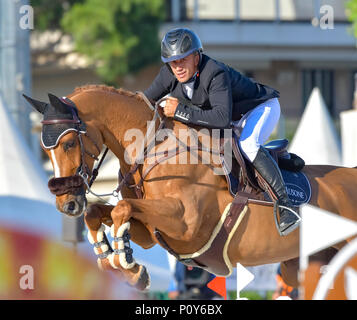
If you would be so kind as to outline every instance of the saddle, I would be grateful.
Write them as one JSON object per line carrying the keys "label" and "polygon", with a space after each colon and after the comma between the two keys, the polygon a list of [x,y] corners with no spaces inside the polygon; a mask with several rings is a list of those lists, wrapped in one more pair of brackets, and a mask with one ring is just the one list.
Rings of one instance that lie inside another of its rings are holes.
{"label": "saddle", "polygon": [[[226,176],[227,182],[231,193],[234,197],[239,192],[247,192],[252,194],[252,198],[263,198],[267,199],[267,195],[273,202],[276,198],[272,192],[268,184],[263,178],[255,169],[251,163],[245,159],[241,152],[238,142],[239,136],[239,130],[234,127],[232,140],[233,160],[231,175]],[[272,157],[277,163],[282,172],[285,170],[291,172],[300,172],[305,165],[304,160],[295,154],[287,152],[287,148],[289,143],[288,139],[278,139],[270,142],[263,146],[269,151],[269,152]],[[227,162],[223,160],[222,165]],[[234,168],[239,168],[238,171]]]}

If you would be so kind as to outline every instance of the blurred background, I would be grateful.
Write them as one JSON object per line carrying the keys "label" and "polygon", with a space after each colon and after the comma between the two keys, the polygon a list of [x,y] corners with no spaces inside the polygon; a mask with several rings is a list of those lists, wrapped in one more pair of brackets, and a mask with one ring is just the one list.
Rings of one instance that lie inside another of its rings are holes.
{"label": "blurred background", "polygon": [[[309,164],[330,164],[355,166],[357,161],[356,138],[356,84],[357,58],[354,22],[357,18],[357,0],[345,0],[75,0],[0,0],[0,298],[51,299],[165,299],[178,296],[169,292],[177,291],[174,263],[170,265],[166,252],[157,246],[146,251],[133,244],[135,259],[147,266],[152,278],[152,286],[149,292],[142,294],[132,290],[113,275],[97,271],[95,255],[85,236],[86,232],[82,218],[76,220],[64,218],[56,209],[54,197],[47,190],[47,181],[52,174],[52,166],[41,150],[39,140],[41,119],[22,98],[22,93],[47,102],[47,93],[63,96],[70,94],[76,87],[87,84],[105,84],[134,91],[147,89],[160,69],[160,40],[169,29],[176,27],[192,28],[201,38],[206,54],[231,66],[249,77],[279,90],[281,95],[280,102],[283,116],[272,137],[287,138],[291,141],[290,151],[297,153]],[[278,286],[276,279],[278,264],[248,268],[257,277],[246,289],[246,295],[254,299],[271,299]],[[110,193],[117,186],[118,161],[111,154],[105,161],[93,188],[96,193]],[[23,265],[33,266],[34,288],[21,288],[20,281],[22,276],[31,276],[31,271],[20,273]],[[235,272],[227,281],[229,298],[235,299]],[[208,281],[204,276],[200,284]],[[116,199],[105,199],[114,203]]]}

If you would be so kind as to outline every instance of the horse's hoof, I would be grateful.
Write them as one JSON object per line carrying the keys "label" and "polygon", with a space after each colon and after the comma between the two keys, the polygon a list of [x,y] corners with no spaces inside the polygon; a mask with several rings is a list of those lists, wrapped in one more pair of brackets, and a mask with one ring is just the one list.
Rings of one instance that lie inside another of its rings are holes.
{"label": "horse's hoof", "polygon": [[150,280],[150,276],[145,266],[140,266],[141,270],[140,269],[140,274],[138,280],[134,286],[137,290],[143,291],[147,291],[150,287],[151,283]]}

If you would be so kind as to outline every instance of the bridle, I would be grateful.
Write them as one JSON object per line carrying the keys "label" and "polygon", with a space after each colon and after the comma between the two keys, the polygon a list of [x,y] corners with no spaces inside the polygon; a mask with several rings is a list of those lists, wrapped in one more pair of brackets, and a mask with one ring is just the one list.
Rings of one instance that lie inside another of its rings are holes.
{"label": "bridle", "polygon": [[[98,173],[98,167],[92,171],[85,162],[85,154],[95,160],[99,160],[98,157],[101,153],[101,149],[93,138],[85,131],[81,131],[78,126],[82,123],[75,110],[75,106],[73,102],[67,98],[62,98],[62,101],[69,107],[72,114],[72,119],[53,119],[40,121],[44,125],[67,124],[74,124],[76,128],[70,129],[76,133],[79,141],[81,156],[81,162],[78,168],[77,168],[74,176],[55,178],[51,178],[48,183],[48,186],[51,192],[57,196],[69,193],[74,193],[83,186],[83,184],[90,188]],[[83,135],[91,141],[98,151],[98,156],[85,149],[82,137]],[[99,165],[101,165],[108,151],[108,147],[102,157]],[[92,179],[88,182],[89,176]],[[53,149],[54,147],[49,148]]]}

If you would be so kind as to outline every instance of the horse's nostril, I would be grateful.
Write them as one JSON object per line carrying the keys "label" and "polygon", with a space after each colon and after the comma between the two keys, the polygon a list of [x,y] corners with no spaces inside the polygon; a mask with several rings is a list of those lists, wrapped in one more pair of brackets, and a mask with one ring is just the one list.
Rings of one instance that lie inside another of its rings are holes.
{"label": "horse's nostril", "polygon": [[73,211],[75,208],[75,203],[76,202],[72,201],[68,203],[67,207],[68,211]]}
{"label": "horse's nostril", "polygon": [[86,204],[85,198],[81,197],[77,197],[76,199],[68,199],[61,207],[59,211],[71,217],[74,217],[79,216],[82,214]]}

